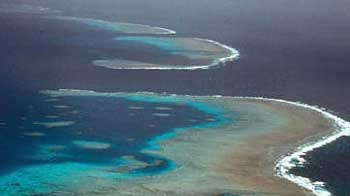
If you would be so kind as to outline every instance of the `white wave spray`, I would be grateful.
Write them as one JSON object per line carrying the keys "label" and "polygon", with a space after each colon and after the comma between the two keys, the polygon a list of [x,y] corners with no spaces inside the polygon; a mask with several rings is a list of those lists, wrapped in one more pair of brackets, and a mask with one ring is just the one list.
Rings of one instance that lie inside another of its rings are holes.
{"label": "white wave spray", "polygon": [[291,174],[290,171],[291,169],[302,165],[306,163],[306,161],[303,157],[308,153],[316,149],[335,141],[339,138],[345,136],[350,136],[350,123],[339,117],[327,112],[325,108],[321,108],[317,106],[313,106],[298,102],[294,102],[278,99],[261,98],[251,97],[240,97],[245,98],[265,100],[279,102],[293,105],[309,109],[319,113],[324,117],[334,122],[335,132],[328,136],[326,136],[315,142],[303,145],[297,148],[295,152],[289,154],[278,161],[275,167],[276,172],[278,177],[284,178],[310,191],[318,196],[330,196],[332,195],[329,191],[325,189],[325,182],[317,181],[312,181],[306,177],[298,176]]}
{"label": "white wave spray", "polygon": [[229,51],[230,55],[228,56],[213,60],[213,62],[209,64],[205,65],[171,65],[167,66],[163,65],[156,66],[140,66],[134,67],[120,66],[122,67],[114,66],[109,64],[108,60],[97,60],[93,61],[93,64],[97,66],[110,68],[111,69],[124,70],[122,69],[129,70],[188,70],[209,69],[218,66],[222,64],[225,65],[226,62],[233,61],[239,59],[240,55],[239,51],[227,45],[225,45],[216,41],[207,39],[197,38],[192,38],[195,40],[206,42],[219,46]]}
{"label": "white wave spray", "polygon": [[[332,194],[324,187],[326,183],[319,181],[312,181],[308,178],[294,175],[290,173],[291,169],[306,163],[306,161],[303,156],[312,151],[323,146],[335,141],[339,138],[345,136],[350,136],[350,123],[339,117],[329,112],[324,108],[321,108],[317,106],[312,106],[304,103],[288,101],[280,99],[275,99],[259,97],[232,97],[239,99],[247,99],[269,101],[283,103],[293,105],[299,107],[308,109],[314,111],[318,113],[327,119],[334,122],[335,132],[327,136],[325,136],[317,141],[306,144],[299,147],[293,152],[285,156],[278,160],[275,167],[276,175],[280,177],[288,180],[310,191],[314,194],[318,196],[331,196]],[[81,90],[64,89],[60,89],[57,91],[43,91],[43,93],[54,95],[57,94],[92,94],[97,93],[93,91]],[[160,94],[149,92],[134,92],[137,93],[152,94],[156,95],[165,96],[177,96],[176,94],[172,94],[164,93]],[[214,95],[209,96],[212,97],[228,97],[230,96]],[[183,96],[193,96],[191,95],[180,95]]]}

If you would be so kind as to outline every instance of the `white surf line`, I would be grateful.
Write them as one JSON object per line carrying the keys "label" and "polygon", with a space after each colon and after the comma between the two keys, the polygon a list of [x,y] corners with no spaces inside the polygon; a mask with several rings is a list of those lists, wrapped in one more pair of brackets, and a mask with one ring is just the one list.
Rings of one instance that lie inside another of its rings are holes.
{"label": "white surf line", "polygon": [[317,106],[313,106],[298,102],[294,102],[278,99],[274,99],[254,97],[242,97],[240,98],[272,101],[289,104],[309,109],[319,113],[324,117],[330,120],[334,121],[334,125],[336,129],[336,131],[330,135],[322,138],[318,141],[303,145],[297,148],[295,152],[289,154],[278,161],[275,167],[276,173],[278,177],[284,178],[310,191],[318,196],[330,196],[332,195],[329,191],[324,188],[325,183],[320,181],[314,181],[314,182],[307,178],[290,174],[289,172],[291,169],[306,163],[306,160],[302,156],[306,155],[309,152],[335,141],[339,138],[343,136],[350,136],[350,123],[339,117],[327,112],[325,108],[321,108]]}
{"label": "white surf line", "polygon": [[110,65],[103,65],[95,63],[94,64],[95,66],[108,68],[118,70],[194,70],[201,69],[206,70],[204,69],[208,69],[212,66],[204,65],[184,66],[182,65],[171,65],[171,67],[162,66],[144,67],[141,66],[137,67],[117,67]]}
{"label": "white surf line", "polygon": [[[219,65],[221,63],[225,64],[226,62],[233,61],[239,59],[240,54],[239,51],[229,46],[210,39],[192,38],[195,40],[207,42],[221,47],[229,51],[232,55],[213,60],[212,64],[202,65],[195,65],[191,66],[181,65],[172,65],[171,67],[167,66],[142,67],[143,66],[137,67],[118,67],[107,65],[103,65],[96,63],[101,60],[94,60],[93,62],[96,66],[119,70],[188,70],[207,69]],[[85,18],[65,16],[50,16],[45,18],[51,19],[55,19],[70,20],[85,23],[84,20],[89,21],[94,21],[102,23],[108,23],[111,25],[130,25],[141,26],[160,30],[165,32],[160,32],[152,34],[152,36],[161,35],[167,35],[176,34],[177,32],[173,30],[161,27],[135,23],[115,22],[108,21],[99,19],[89,18]],[[131,35],[136,33],[125,33]],[[89,24],[84,23],[87,25]]]}
{"label": "white surf line", "polygon": [[[314,182],[307,178],[290,174],[289,172],[291,169],[306,163],[306,160],[302,156],[306,155],[309,152],[335,141],[339,138],[345,136],[350,136],[350,122],[345,121],[345,120],[326,111],[326,109],[317,106],[313,106],[299,102],[285,101],[287,100],[258,97],[241,97],[237,96],[232,98],[246,99],[261,100],[284,103],[312,110],[319,113],[324,117],[328,119],[333,121],[336,131],[329,135],[324,137],[317,141],[305,144],[297,148],[295,152],[289,154],[278,161],[275,167],[276,175],[282,178],[284,178],[310,191],[314,194],[318,196],[331,196],[332,194],[324,188],[325,183],[320,181],[314,181]],[[229,96],[215,95],[209,96],[210,97],[231,97]],[[171,94],[172,96],[176,96],[176,94]],[[187,96],[193,96],[191,95],[184,95]],[[142,92],[145,93],[150,93],[148,92]]]}
{"label": "white surf line", "polygon": [[[50,19],[63,20],[79,22],[82,24],[91,26],[91,24],[85,23],[90,21],[93,22],[98,22],[102,24],[104,23],[107,25],[116,26],[120,25],[131,26],[148,28],[152,29],[157,30],[163,31],[164,32],[150,33],[150,35],[167,35],[176,34],[177,32],[173,30],[161,27],[153,26],[144,24],[134,23],[121,22],[109,21],[100,19],[90,18],[77,17],[71,16],[48,16],[44,18]],[[123,33],[132,35],[139,34],[137,33],[132,33],[124,32],[120,31]],[[142,34],[149,34],[147,33],[139,33]],[[94,27],[97,28],[101,28],[99,27]]]}
{"label": "white surf line", "polygon": [[208,65],[209,67],[212,66],[218,65],[218,64],[236,60],[239,59],[240,54],[238,50],[229,46],[213,40],[207,39],[197,38],[193,38],[200,41],[205,41],[211,43],[215,45],[217,45],[225,49],[226,49],[231,52],[231,55],[226,57],[223,57],[219,59],[214,61],[212,64]]}
{"label": "white surf line", "polygon": [[[129,25],[140,26],[149,28],[153,29],[157,29],[165,32],[150,33],[150,35],[156,36],[157,35],[170,35],[178,33],[174,30],[173,30],[166,28],[155,26],[143,24],[135,23],[118,22],[114,22],[106,21],[98,19],[90,19],[93,20],[98,20],[102,22],[106,22],[118,24],[123,25]],[[126,34],[130,34],[130,36],[134,36],[132,35],[137,33],[124,33]],[[149,33],[140,33],[142,34],[146,34],[146,35]]]}
{"label": "white surf line", "polygon": [[[297,147],[295,151],[283,157],[277,161],[275,168],[276,174],[277,176],[288,180],[293,183],[310,191],[314,194],[318,196],[330,196],[332,195],[329,191],[324,188],[325,183],[320,181],[316,181],[312,182],[310,179],[303,177],[294,175],[289,173],[291,169],[306,163],[306,160],[302,156],[306,155],[309,152],[335,141],[339,138],[343,136],[350,136],[350,122],[345,121],[345,120],[326,111],[327,109],[316,106],[312,106],[304,103],[288,101],[280,99],[276,99],[259,97],[253,97],[235,96],[237,97],[218,95],[202,95],[198,97],[222,97],[242,99],[247,99],[269,101],[283,103],[293,105],[299,107],[305,108],[317,112],[326,118],[334,122],[335,129],[337,130],[328,136],[326,136],[315,142],[313,142]],[[196,95],[184,95],[170,94],[165,92],[163,93],[155,93],[151,92],[139,91],[130,94],[138,94],[136,93],[144,94],[162,96],[177,96],[192,97]],[[97,92],[89,90],[61,89],[58,89],[58,91],[65,92],[71,92],[74,94],[78,93],[87,94],[92,94]],[[123,91],[118,93],[124,93]]]}
{"label": "white surf line", "polygon": [[[174,34],[178,33],[174,30],[169,29],[161,27],[154,27],[153,25],[153,28],[159,29],[167,32],[161,33],[157,33],[160,35],[161,34],[165,34],[165,35],[170,34]],[[138,25],[143,25],[141,24],[140,24]],[[147,26],[149,26],[148,24]]]}
{"label": "white surf line", "polygon": [[220,65],[220,63],[221,63],[225,64],[226,62],[233,61],[239,59],[240,55],[239,51],[227,45],[225,45],[216,41],[207,39],[197,38],[192,38],[196,40],[208,42],[221,47],[230,51],[231,55],[229,56],[214,60],[211,64],[203,65],[195,65],[191,66],[181,65],[171,65],[147,67],[141,67],[143,66],[137,67],[117,67],[110,65],[103,65],[94,63],[100,61],[98,60],[93,61],[95,66],[104,67],[112,69],[121,70],[194,70],[203,69],[203,70]]}

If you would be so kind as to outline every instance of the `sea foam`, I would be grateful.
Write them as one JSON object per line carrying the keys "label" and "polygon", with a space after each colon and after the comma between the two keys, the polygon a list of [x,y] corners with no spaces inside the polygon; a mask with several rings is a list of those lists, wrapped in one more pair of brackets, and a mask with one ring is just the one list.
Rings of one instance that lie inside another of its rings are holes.
{"label": "sea foam", "polygon": [[[317,106],[312,106],[304,103],[288,101],[280,99],[275,99],[259,97],[232,97],[239,99],[247,99],[269,101],[282,103],[308,109],[316,112],[320,114],[327,119],[333,122],[336,129],[336,131],[331,134],[320,139],[318,141],[309,143],[301,146],[295,149],[295,151],[285,156],[278,160],[275,167],[276,175],[280,177],[288,180],[310,191],[314,194],[318,196],[328,196],[332,195],[325,187],[325,182],[317,181],[313,181],[310,179],[292,174],[290,172],[291,169],[307,163],[303,156],[312,151],[323,146],[335,141],[339,138],[345,136],[350,136],[350,123],[339,117],[329,112],[325,108],[321,108]],[[93,91],[79,90],[60,89],[57,91],[41,91],[45,94],[50,94],[51,96],[70,95],[76,96],[79,95],[91,95],[97,93]],[[161,94],[146,92],[135,92],[148,95],[154,95],[164,96],[163,101],[164,100],[173,99],[178,95],[172,94]],[[124,93],[101,93],[104,94],[117,95],[122,96]],[[227,97],[229,96],[215,95],[211,95],[208,97]],[[191,97],[191,95],[181,95],[187,97]],[[156,138],[153,142],[157,142]],[[169,97],[166,97],[163,95],[167,95]],[[164,134],[162,137],[166,137]]]}
{"label": "sea foam", "polygon": [[99,19],[89,18],[85,18],[66,16],[50,16],[45,18],[48,18],[46,19],[64,20],[76,22],[98,29],[114,32],[130,34],[144,34],[161,35],[176,34],[176,31],[164,28],[147,25],[141,24],[131,23],[117,22],[113,22]]}
{"label": "sea foam", "polygon": [[[227,50],[229,54],[226,56],[220,58],[214,59],[209,64],[197,65],[180,65],[176,64],[172,65],[160,65],[148,63],[133,61],[122,59],[118,59],[96,60],[92,63],[97,66],[104,67],[112,69],[117,69],[140,70],[189,70],[208,69],[216,67],[222,65],[226,65],[226,63],[231,61],[238,60],[240,56],[239,51],[227,45],[218,42],[213,40],[198,38],[192,38],[200,42],[206,42]],[[144,41],[144,43],[149,43],[149,44],[164,48],[164,46],[156,42],[150,43],[151,40]],[[139,66],[115,66],[116,62],[118,64],[139,64]],[[139,39],[121,38],[116,39],[117,40],[133,41],[137,41]],[[186,49],[182,49],[180,54],[186,56]],[[170,46],[167,43],[165,46]],[[173,52],[178,52],[178,49]],[[176,46],[177,49],[181,47]],[[170,47],[167,47],[169,51]]]}
{"label": "sea foam", "polygon": [[302,165],[306,163],[306,161],[303,157],[308,153],[316,149],[335,141],[339,138],[345,136],[350,136],[350,123],[341,118],[330,113],[325,108],[321,108],[317,106],[313,106],[298,102],[294,102],[278,99],[261,98],[251,97],[240,97],[245,99],[247,98],[252,99],[272,101],[289,104],[300,107],[312,110],[319,113],[324,117],[334,122],[336,130],[332,135],[326,136],[315,142],[303,145],[299,147],[293,152],[282,158],[278,161],[275,167],[276,172],[278,176],[286,179],[310,191],[318,196],[328,196],[332,195],[325,187],[325,182],[317,181],[313,181],[305,177],[293,175],[290,172],[291,169]]}

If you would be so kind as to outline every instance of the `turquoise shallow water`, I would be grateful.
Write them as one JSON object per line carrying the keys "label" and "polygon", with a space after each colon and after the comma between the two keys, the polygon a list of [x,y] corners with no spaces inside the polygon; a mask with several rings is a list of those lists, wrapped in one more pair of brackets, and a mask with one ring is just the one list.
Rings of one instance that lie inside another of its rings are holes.
{"label": "turquoise shallow water", "polygon": [[138,36],[126,36],[124,37],[118,37],[114,38],[114,40],[126,42],[134,44],[144,44],[152,46],[172,54],[182,54],[185,52],[185,48],[181,44],[176,41],[176,39],[161,37]]}
{"label": "turquoise shallow water", "polygon": [[115,22],[97,19],[91,18],[69,17],[71,16],[53,16],[49,17],[45,17],[49,19],[64,20],[74,22],[85,25],[93,29],[98,29],[106,31],[115,32],[113,33],[140,34],[149,34],[153,35],[162,34],[172,34],[176,33],[175,31],[168,29],[157,27],[147,25],[128,23],[119,22]]}
{"label": "turquoise shallow water", "polygon": [[0,192],[4,195],[28,195],[46,193],[71,189],[73,187],[99,179],[110,181],[135,178],[143,176],[160,175],[177,168],[173,160],[169,160],[164,157],[141,153],[145,150],[160,150],[158,142],[172,139],[178,132],[183,131],[190,127],[199,128],[205,128],[218,125],[227,122],[222,116],[220,110],[207,105],[188,100],[179,100],[173,97],[140,96],[136,95],[115,96],[108,94],[100,94],[96,93],[88,96],[70,96],[54,97],[39,95],[35,104],[21,107],[17,114],[5,120],[6,124],[1,127],[1,136],[7,137],[0,137],[1,142],[0,146],[2,158],[0,174]]}
{"label": "turquoise shallow water", "polygon": [[[181,10],[173,9],[175,4],[162,1],[152,1],[151,6],[145,1],[142,10],[134,9],[135,4],[128,0],[123,0],[126,4],[120,6],[108,1],[104,3],[97,1],[84,2],[82,17],[94,15],[98,18],[110,17],[117,20],[123,18],[146,23],[169,25],[190,36],[197,35],[219,39],[224,43],[241,48],[244,56],[238,66],[233,65],[222,70],[211,70],[207,72],[186,73],[174,71],[154,73],[151,80],[149,73],[104,70],[86,69],[88,62],[79,60],[92,58],[89,53],[80,54],[76,51],[100,51],[92,57],[102,57],[107,54],[101,48],[84,46],[79,48],[66,44],[59,49],[45,40],[57,40],[57,37],[48,35],[60,35],[69,39],[71,27],[56,26],[45,32],[43,38],[40,31],[49,25],[38,22],[34,17],[24,17],[24,21],[2,15],[2,53],[1,59],[2,65],[1,76],[3,95],[1,99],[1,109],[6,117],[18,104],[7,105],[5,88],[17,91],[13,98],[21,102],[21,91],[33,88],[43,89],[65,87],[88,88],[103,91],[128,91],[145,90],[161,92],[165,91],[183,94],[218,94],[248,96],[278,97],[290,100],[297,100],[322,106],[335,110],[348,119],[350,114],[348,85],[349,59],[344,46],[344,36],[329,36],[333,35],[348,35],[349,29],[347,19],[349,15],[349,1],[322,1],[308,1],[310,6],[300,6],[300,2],[287,2],[266,1],[257,8],[255,3],[244,1],[230,1],[230,5],[213,2],[212,6],[203,6],[203,1],[196,1],[195,6],[184,6]],[[332,150],[326,145],[319,156],[322,161],[331,161],[323,171],[332,175],[330,179],[317,170],[309,175],[315,179],[340,184],[345,188],[349,188],[349,174],[342,169],[347,168],[349,157],[342,151]],[[77,14],[76,7],[82,6],[81,1],[50,1],[39,1],[62,10],[69,9],[71,14]],[[340,148],[348,146],[350,140],[346,137],[345,142],[339,142]],[[322,170],[318,161],[312,161],[312,167]],[[75,34],[80,36],[86,32],[73,22],[79,30]],[[151,12],[160,5],[166,9],[156,9],[162,13]],[[304,167],[299,173],[304,173],[310,168]],[[281,25],[281,18],[290,21]],[[5,149],[17,154],[17,149]],[[11,134],[0,134],[1,139]],[[179,15],[184,16],[185,20],[179,20]],[[91,37],[99,37],[100,31]],[[34,0],[29,0],[25,2],[29,4]],[[198,8],[194,14],[193,7]],[[0,127],[4,125],[1,118]],[[67,75],[67,70],[73,71]],[[260,16],[267,19],[262,21]],[[335,156],[328,158],[331,153]],[[311,11],[317,15],[310,15]],[[114,50],[111,54],[118,54]],[[136,56],[133,52],[129,56]],[[280,83],[276,87],[276,80]],[[176,1],[178,6],[182,3]],[[290,43],[291,38],[295,44]],[[348,189],[343,195],[349,193]],[[263,66],[265,71],[260,71]]]}
{"label": "turquoise shallow water", "polygon": [[71,20],[76,21],[89,26],[93,28],[96,28],[109,31],[118,32],[124,32],[130,30],[130,28],[125,25],[119,24],[114,23],[100,20],[88,19],[74,18]]}
{"label": "turquoise shallow water", "polygon": [[101,20],[95,19],[86,18],[72,17],[59,16],[56,16],[52,17],[47,17],[51,19],[65,20],[74,22],[85,25],[89,27],[94,29],[98,29],[106,31],[109,31],[117,33],[121,33],[130,31],[134,31],[135,30],[131,26],[126,23],[118,23]]}

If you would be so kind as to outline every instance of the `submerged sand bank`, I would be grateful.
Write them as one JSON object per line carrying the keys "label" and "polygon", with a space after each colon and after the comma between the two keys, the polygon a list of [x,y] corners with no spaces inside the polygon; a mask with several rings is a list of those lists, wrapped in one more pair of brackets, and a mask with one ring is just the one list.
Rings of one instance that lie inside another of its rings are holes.
{"label": "submerged sand bank", "polygon": [[130,60],[121,58],[109,59],[104,59],[94,60],[93,64],[97,66],[113,69],[133,69],[178,70],[186,70],[207,69],[221,65],[223,65],[227,62],[237,60],[240,54],[237,50],[228,46],[212,40],[195,38],[167,37],[152,37],[144,36],[132,37],[118,37],[114,39],[120,42],[133,42],[139,44],[146,44],[167,51],[169,54],[188,59],[181,63],[177,62],[155,63]]}
{"label": "submerged sand bank", "polygon": [[116,22],[108,21],[99,19],[89,18],[72,17],[68,16],[50,16],[45,18],[48,18],[46,19],[64,20],[81,23],[93,28],[105,30],[115,32],[127,34],[142,34],[159,35],[176,34],[176,31],[164,28],[141,24],[128,23]]}
{"label": "submerged sand bank", "polygon": [[[276,176],[275,165],[280,158],[294,151],[296,147],[327,135],[334,131],[334,122],[316,111],[295,105],[271,100],[260,100],[248,98],[219,97],[211,96],[188,96],[166,95],[143,93],[98,93],[90,91],[82,91],[62,90],[62,91],[45,92],[54,96],[94,96],[131,97],[146,101],[167,101],[182,104],[202,104],[222,110],[220,116],[226,119],[224,123],[211,127],[195,127],[178,133],[174,138],[157,141],[161,149],[153,150],[144,149],[144,152],[170,159],[176,164],[176,168],[172,171],[152,176],[143,176],[135,178],[110,180],[101,177],[89,178],[87,183],[81,183],[66,191],[79,195],[165,195],[238,195],[291,195],[295,196],[302,195],[312,195],[311,191],[302,188],[286,180]],[[112,172],[113,168],[102,168],[104,172]]]}
{"label": "submerged sand bank", "polygon": [[[315,111],[289,104],[273,101],[248,99],[226,98],[198,98],[210,105],[215,105],[225,108],[228,118],[232,118],[235,123],[199,132],[195,136],[190,132],[185,132],[174,141],[170,141],[163,145],[164,154],[162,155],[174,160],[180,165],[190,168],[186,171],[183,167],[183,179],[178,179],[178,183],[181,183],[182,194],[194,192],[194,186],[197,191],[193,195],[201,195],[205,194],[212,195],[226,193],[234,194],[280,195],[292,196],[303,195],[314,195],[310,192],[286,180],[276,176],[275,165],[280,158],[293,151],[300,145],[313,141],[334,131],[333,122]],[[189,185],[184,184],[185,180],[191,179]],[[186,149],[184,153],[178,150],[182,148]]]}
{"label": "submerged sand bank", "polygon": [[268,132],[242,139],[238,144],[234,144],[230,147],[234,149],[240,149],[234,153],[227,152],[223,154],[220,164],[216,167],[217,171],[226,176],[235,183],[248,187],[252,189],[279,195],[288,195],[292,196],[303,195],[313,195],[312,193],[299,187],[298,186],[276,176],[275,165],[279,158],[294,150],[297,147],[309,142],[314,141],[322,136],[330,134],[333,130],[333,122],[323,117],[320,113],[304,108],[268,101],[259,100],[257,101],[250,101],[258,105],[272,109],[275,114],[282,116],[287,120],[285,123],[272,129]]}

